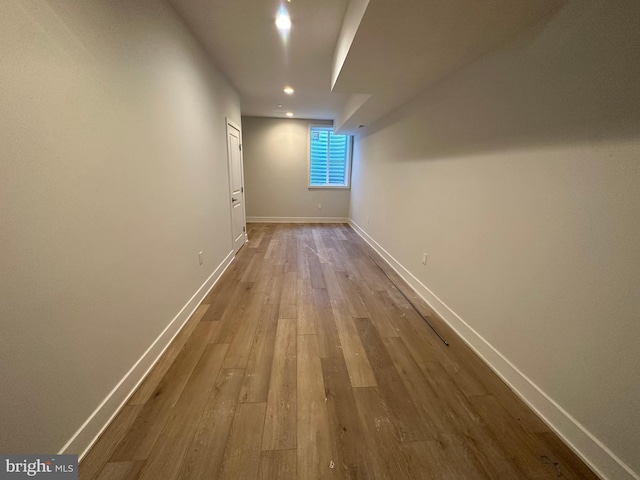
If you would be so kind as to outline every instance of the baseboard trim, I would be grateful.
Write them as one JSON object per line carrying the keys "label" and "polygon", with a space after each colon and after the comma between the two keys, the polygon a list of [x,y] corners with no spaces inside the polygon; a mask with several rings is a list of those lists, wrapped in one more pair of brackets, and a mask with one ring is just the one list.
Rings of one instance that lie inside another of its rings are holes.
{"label": "baseboard trim", "polygon": [[246,219],[247,223],[349,223],[349,219],[345,217],[247,217]]}
{"label": "baseboard trim", "polygon": [[234,257],[235,252],[231,251],[170,322],[167,326],[82,425],[58,453],[63,454],[79,454],[79,460],[81,460],[120,411],[160,358],[175,337],[184,326],[200,304],[219,279],[230,264]]}
{"label": "baseboard trim", "polygon": [[603,479],[640,480],[640,476],[629,467],[573,417],[559,405],[467,323],[358,225],[350,218],[349,224],[407,283],[499,377],[503,379],[510,387],[559,437]]}

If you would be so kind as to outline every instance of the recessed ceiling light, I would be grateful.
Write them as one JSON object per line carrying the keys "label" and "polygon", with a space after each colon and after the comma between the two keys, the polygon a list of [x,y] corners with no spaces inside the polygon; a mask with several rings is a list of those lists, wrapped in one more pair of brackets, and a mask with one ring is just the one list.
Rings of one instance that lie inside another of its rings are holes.
{"label": "recessed ceiling light", "polygon": [[275,23],[279,31],[283,34],[288,33],[291,27],[291,20],[287,10],[282,5],[277,14]]}
{"label": "recessed ceiling light", "polygon": [[287,112],[286,115],[288,117],[293,117],[294,114],[291,112]]}
{"label": "recessed ceiling light", "polygon": [[276,105],[279,107],[277,108],[281,108],[284,106],[281,104]]}
{"label": "recessed ceiling light", "polygon": [[294,89],[292,87],[288,86],[286,86],[283,90],[285,94],[292,95],[294,93]]}

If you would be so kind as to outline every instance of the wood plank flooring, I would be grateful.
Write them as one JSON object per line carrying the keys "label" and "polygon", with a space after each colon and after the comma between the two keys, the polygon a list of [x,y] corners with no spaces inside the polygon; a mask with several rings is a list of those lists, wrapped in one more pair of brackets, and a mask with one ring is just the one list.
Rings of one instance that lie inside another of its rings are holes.
{"label": "wood plank flooring", "polygon": [[[466,345],[453,333],[351,229],[344,225],[295,225],[249,224],[248,242],[140,387],[80,464],[80,479],[160,479],[308,480],[321,479],[597,479],[596,475],[554,435]],[[401,292],[410,299],[450,343],[448,348],[436,337]]]}

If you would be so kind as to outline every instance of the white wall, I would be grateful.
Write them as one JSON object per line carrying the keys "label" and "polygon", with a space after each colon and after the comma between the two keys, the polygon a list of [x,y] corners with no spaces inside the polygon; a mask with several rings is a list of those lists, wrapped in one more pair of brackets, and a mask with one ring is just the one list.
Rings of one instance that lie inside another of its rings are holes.
{"label": "white wall", "polygon": [[[253,117],[243,117],[243,155],[244,161],[246,213],[249,221],[259,218],[307,218],[311,217],[334,218],[344,218],[348,217],[349,201],[349,191],[345,189],[308,189],[308,132],[310,124],[331,124],[323,121]],[[317,209],[319,204],[323,205],[321,209]]]}
{"label": "white wall", "polygon": [[[640,189],[640,3],[630,0],[613,2],[579,0],[570,3],[550,21],[516,43],[469,66],[364,132],[356,142],[350,216],[368,235],[417,278],[411,280],[436,308],[607,478],[639,478],[640,469]],[[421,252],[429,253],[427,267],[421,265]]]}
{"label": "white wall", "polygon": [[[0,452],[46,453],[59,451],[161,333],[188,302],[231,251],[231,241],[225,131],[225,115],[240,123],[238,95],[216,70],[173,11],[161,1],[143,0],[132,2],[20,0],[0,2],[0,272]],[[111,400],[74,445],[69,453],[80,452],[119,404]],[[144,371],[138,368],[115,394],[119,402]],[[205,264],[199,267],[197,251],[204,251]],[[148,355],[141,364],[146,367],[152,359]]]}

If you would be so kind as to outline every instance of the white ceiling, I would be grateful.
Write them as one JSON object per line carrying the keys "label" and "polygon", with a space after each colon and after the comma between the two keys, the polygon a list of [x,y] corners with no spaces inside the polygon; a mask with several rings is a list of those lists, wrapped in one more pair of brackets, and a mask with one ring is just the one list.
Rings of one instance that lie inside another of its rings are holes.
{"label": "white ceiling", "polygon": [[[240,93],[243,115],[282,117],[289,109],[298,118],[333,119],[340,111],[346,95],[330,92],[330,76],[333,53],[346,8],[348,0],[293,0],[289,3],[276,0],[171,0],[173,5],[213,57],[215,63],[226,75]],[[275,17],[281,2],[288,9],[292,22],[288,45],[284,45],[275,26]],[[284,95],[283,90],[285,85],[290,85],[296,90],[293,96]]]}
{"label": "white ceiling", "polygon": [[[225,74],[239,91],[243,115],[283,117],[286,111],[293,111],[296,118],[331,119],[345,131],[353,132],[358,124],[369,124],[412,98],[445,75],[461,68],[488,52],[506,43],[549,16],[563,4],[564,0],[296,0],[290,2],[275,0],[170,0]],[[292,27],[287,44],[283,43],[274,24],[277,11],[282,3],[291,15]],[[289,84],[296,89],[294,96],[284,95],[282,88]]]}

